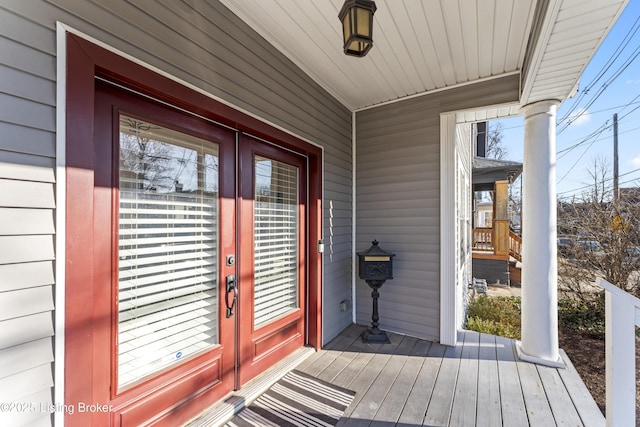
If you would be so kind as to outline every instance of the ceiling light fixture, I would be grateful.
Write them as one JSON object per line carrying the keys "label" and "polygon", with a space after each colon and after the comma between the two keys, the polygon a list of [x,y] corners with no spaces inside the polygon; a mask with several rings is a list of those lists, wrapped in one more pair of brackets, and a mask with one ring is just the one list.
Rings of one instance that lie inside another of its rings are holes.
{"label": "ceiling light fixture", "polygon": [[341,9],[338,16],[342,23],[343,30],[344,54],[360,57],[364,57],[373,46],[372,32],[373,22],[373,17],[376,10],[375,2],[371,0],[346,0]]}

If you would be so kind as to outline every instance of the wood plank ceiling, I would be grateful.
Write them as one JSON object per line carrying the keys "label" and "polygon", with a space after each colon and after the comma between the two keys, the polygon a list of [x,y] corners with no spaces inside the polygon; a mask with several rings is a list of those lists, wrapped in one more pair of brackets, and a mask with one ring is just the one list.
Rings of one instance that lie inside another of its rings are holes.
{"label": "wood plank ceiling", "polygon": [[[564,99],[575,89],[579,76],[626,3],[626,0],[543,0],[539,6],[536,0],[377,0],[374,27],[374,47],[365,58],[348,57],[342,53],[341,25],[337,16],[344,0],[220,0],[225,5],[295,63],[348,108],[355,111],[386,102],[475,81],[521,72],[526,62],[527,72],[523,81],[523,102],[551,97]],[[517,108],[503,108],[499,115],[513,114]],[[535,41],[529,46],[531,32]],[[536,13],[545,19],[535,19]]]}

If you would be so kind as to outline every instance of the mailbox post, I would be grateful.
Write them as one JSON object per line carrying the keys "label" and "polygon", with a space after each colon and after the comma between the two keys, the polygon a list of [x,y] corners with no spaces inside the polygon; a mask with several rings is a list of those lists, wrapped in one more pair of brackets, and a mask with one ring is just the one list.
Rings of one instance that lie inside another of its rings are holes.
{"label": "mailbox post", "polygon": [[393,258],[395,254],[385,251],[378,246],[378,241],[374,240],[371,247],[365,251],[357,253],[359,260],[359,277],[364,280],[372,290],[373,306],[371,327],[364,331],[362,335],[363,342],[372,343],[390,343],[390,342],[385,332],[379,329],[378,301],[379,295],[379,289],[387,279],[393,279]]}

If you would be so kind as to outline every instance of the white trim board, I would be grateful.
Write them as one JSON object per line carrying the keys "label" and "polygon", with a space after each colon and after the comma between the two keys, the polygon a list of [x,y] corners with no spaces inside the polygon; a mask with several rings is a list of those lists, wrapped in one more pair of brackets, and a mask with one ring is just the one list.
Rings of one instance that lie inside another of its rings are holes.
{"label": "white trim board", "polygon": [[456,311],[456,237],[455,228],[456,224],[455,211],[456,198],[455,193],[455,147],[456,113],[445,113],[440,115],[440,344],[455,346],[457,342]]}
{"label": "white trim board", "polygon": [[[53,404],[58,405],[64,403],[65,389],[64,361],[65,349],[65,306],[66,278],[65,274],[66,254],[66,226],[66,134],[66,83],[67,77],[66,62],[67,52],[66,35],[67,31],[65,26],[57,21],[56,26],[56,131],[56,174],[55,197],[56,202],[55,219],[56,240],[55,247],[55,284],[54,299],[55,303],[54,324],[54,383]],[[55,426],[64,426],[65,411],[55,411],[53,417]]]}

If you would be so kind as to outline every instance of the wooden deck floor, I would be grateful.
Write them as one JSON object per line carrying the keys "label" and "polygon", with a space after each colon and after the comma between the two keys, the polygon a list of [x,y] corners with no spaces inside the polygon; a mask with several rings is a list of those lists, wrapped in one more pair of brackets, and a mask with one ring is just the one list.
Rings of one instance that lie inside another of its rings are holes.
{"label": "wooden deck floor", "polygon": [[514,342],[508,339],[467,331],[460,332],[460,345],[448,348],[439,344],[390,333],[391,344],[363,344],[359,336],[365,328],[353,325],[323,349],[303,361],[297,369],[356,392],[355,398],[339,423],[340,426],[412,427],[417,426],[577,426],[604,426],[604,418],[566,355],[562,354],[567,364],[567,369],[557,369],[516,361]]}

